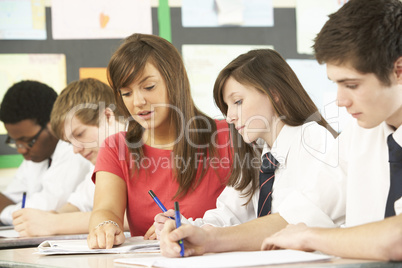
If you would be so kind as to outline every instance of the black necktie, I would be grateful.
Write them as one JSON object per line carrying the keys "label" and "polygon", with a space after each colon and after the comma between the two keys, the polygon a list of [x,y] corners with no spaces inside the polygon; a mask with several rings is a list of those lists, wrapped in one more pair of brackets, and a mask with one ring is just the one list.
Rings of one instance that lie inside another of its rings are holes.
{"label": "black necktie", "polygon": [[258,205],[258,217],[267,215],[271,213],[272,193],[272,188],[274,181],[275,174],[275,170],[279,163],[272,155],[269,151],[263,157],[262,164],[259,177],[260,187],[260,193]]}
{"label": "black necktie", "polygon": [[385,213],[385,217],[393,216],[395,215],[394,204],[402,195],[402,147],[393,139],[392,134],[388,136],[387,140],[389,152],[390,174],[390,187],[386,207]]}

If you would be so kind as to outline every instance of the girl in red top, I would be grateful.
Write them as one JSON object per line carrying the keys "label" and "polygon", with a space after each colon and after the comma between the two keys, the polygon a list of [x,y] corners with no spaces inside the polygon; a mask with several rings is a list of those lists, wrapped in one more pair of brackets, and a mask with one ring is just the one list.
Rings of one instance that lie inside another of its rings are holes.
{"label": "girl in red top", "polygon": [[174,201],[179,201],[182,215],[195,218],[202,217],[205,211],[215,207],[217,198],[225,187],[231,168],[229,130],[226,122],[211,119],[196,108],[191,97],[188,77],[180,54],[172,44],[162,38],[152,35],[134,34],[125,40],[112,57],[108,66],[109,81],[116,97],[118,107],[129,120],[127,132],[122,132],[108,138],[100,149],[93,177],[96,182],[94,204],[89,227],[88,244],[90,248],[109,248],[124,242],[123,225],[123,216],[126,209],[131,234],[154,238],[153,220],[156,214],[161,213],[160,209],[147,192],[152,189],[167,209],[172,208]]}

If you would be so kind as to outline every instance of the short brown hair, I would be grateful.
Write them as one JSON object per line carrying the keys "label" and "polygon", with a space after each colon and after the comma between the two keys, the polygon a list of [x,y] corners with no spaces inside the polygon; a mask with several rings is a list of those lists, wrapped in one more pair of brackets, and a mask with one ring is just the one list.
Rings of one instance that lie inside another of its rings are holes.
{"label": "short brown hair", "polygon": [[336,12],[330,15],[328,20],[315,39],[314,49],[316,58],[319,63],[332,63],[337,65],[350,64],[353,68],[362,73],[374,73],[381,82],[385,85],[390,85],[390,75],[398,58],[402,56],[402,2],[399,0],[351,0]]}
{"label": "short brown hair", "polygon": [[87,125],[98,126],[99,124],[99,115],[103,108],[111,108],[114,112],[115,108],[115,98],[112,89],[104,83],[96,79],[88,78],[72,82],[62,91],[56,100],[52,111],[50,123],[53,131],[58,138],[65,140],[64,129],[66,119],[69,113],[72,109],[77,108],[74,114],[83,124]]}

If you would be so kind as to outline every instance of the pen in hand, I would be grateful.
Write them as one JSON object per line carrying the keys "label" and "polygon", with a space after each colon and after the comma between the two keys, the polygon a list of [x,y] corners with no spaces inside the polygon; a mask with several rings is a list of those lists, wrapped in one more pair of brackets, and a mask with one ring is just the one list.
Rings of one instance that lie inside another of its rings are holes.
{"label": "pen in hand", "polygon": [[26,192],[23,192],[22,201],[21,208],[25,208],[26,194]]}
{"label": "pen in hand", "polygon": [[[181,225],[181,220],[179,206],[178,202],[176,202],[174,203],[175,211],[175,216],[176,228],[179,228]],[[184,255],[184,245],[182,240],[180,239],[178,242],[181,248],[180,255],[182,258]]]}
{"label": "pen in hand", "polygon": [[[167,209],[166,208],[161,202],[152,190],[149,190],[148,192],[151,197],[152,197],[155,202],[160,208],[163,212],[167,212]],[[174,219],[175,218],[169,217],[170,219]]]}

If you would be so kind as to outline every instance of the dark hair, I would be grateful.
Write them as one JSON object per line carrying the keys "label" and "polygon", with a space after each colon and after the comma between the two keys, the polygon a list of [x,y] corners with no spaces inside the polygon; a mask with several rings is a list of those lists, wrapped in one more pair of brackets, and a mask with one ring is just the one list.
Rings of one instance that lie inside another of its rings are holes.
{"label": "dark hair", "polygon": [[314,49],[316,58],[319,63],[332,63],[337,65],[350,64],[353,68],[362,73],[374,73],[381,82],[386,86],[390,86],[390,75],[398,58],[402,56],[402,2],[399,0],[351,0],[336,12],[330,15],[328,20],[315,39]]}
{"label": "dark hair", "polygon": [[[335,138],[338,134],[331,128],[319,112],[316,106],[302,86],[296,75],[291,68],[278,52],[268,49],[252,50],[239,56],[231,62],[221,71],[216,80],[214,87],[214,98],[217,105],[224,115],[227,115],[228,106],[223,99],[223,89],[226,81],[230,76],[240,83],[252,87],[268,96],[275,111],[279,117],[286,125],[295,126],[300,126],[307,122],[315,121],[330,131]],[[250,183],[253,185],[245,192],[245,196],[250,195],[249,202],[258,185],[258,170],[249,165],[242,167],[234,165],[229,180],[229,185],[234,187],[238,190],[245,190]],[[245,143],[238,132],[231,123],[230,128],[233,145],[233,153],[239,158],[241,164],[245,160],[250,162],[254,158],[260,159],[260,151],[255,149],[252,144]]]}
{"label": "dark hair", "polygon": [[[123,43],[112,56],[108,66],[108,78],[115,95],[117,104],[121,111],[126,117],[131,117],[130,113],[125,106],[120,93],[120,89],[128,86],[134,81],[140,77],[147,63],[152,63],[160,73],[166,84],[169,104],[177,108],[183,115],[174,112],[170,112],[170,118],[171,124],[175,126],[176,137],[182,137],[174,144],[173,151],[173,156],[177,155],[189,161],[188,167],[174,165],[173,169],[174,175],[179,185],[179,188],[174,198],[184,196],[191,187],[196,187],[206,172],[209,165],[203,165],[201,172],[198,172],[198,167],[197,162],[203,154],[204,158],[207,154],[214,156],[217,152],[213,145],[212,134],[216,132],[216,125],[214,120],[204,114],[196,108],[192,99],[188,77],[180,54],[172,44],[163,38],[154,35],[138,34],[133,34],[125,39]],[[130,151],[143,158],[142,139],[144,129],[140,124],[133,120],[129,120],[128,130],[126,136],[126,140]],[[190,129],[208,129],[211,131],[206,132],[192,131]],[[188,137],[194,144],[199,146],[191,146],[184,137]],[[141,146],[131,146],[131,144],[137,144]]]}
{"label": "dark hair", "polygon": [[53,105],[57,97],[57,93],[50,87],[45,84],[35,81],[26,80],[17,83],[10,87],[4,96],[0,109],[0,120],[7,124],[15,124],[23,120],[30,119],[34,121],[39,125],[43,127],[50,121],[50,116]]}

